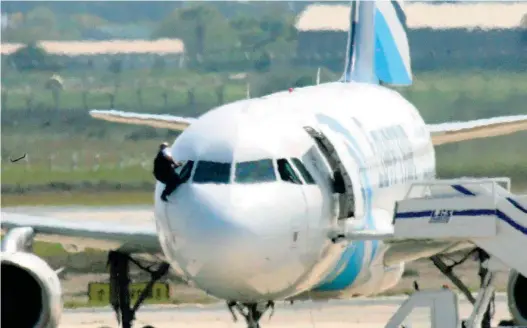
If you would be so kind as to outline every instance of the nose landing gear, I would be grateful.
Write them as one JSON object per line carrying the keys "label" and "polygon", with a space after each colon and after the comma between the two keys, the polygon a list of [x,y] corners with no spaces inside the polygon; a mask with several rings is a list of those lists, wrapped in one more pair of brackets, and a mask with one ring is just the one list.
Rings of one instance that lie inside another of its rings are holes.
{"label": "nose landing gear", "polygon": [[235,301],[231,301],[227,302],[227,306],[233,317],[234,323],[238,320],[235,311],[236,310],[244,317],[247,323],[248,328],[260,328],[259,322],[264,313],[271,308],[270,319],[274,313],[274,307],[275,303],[273,301],[269,301],[266,303],[240,303]]}

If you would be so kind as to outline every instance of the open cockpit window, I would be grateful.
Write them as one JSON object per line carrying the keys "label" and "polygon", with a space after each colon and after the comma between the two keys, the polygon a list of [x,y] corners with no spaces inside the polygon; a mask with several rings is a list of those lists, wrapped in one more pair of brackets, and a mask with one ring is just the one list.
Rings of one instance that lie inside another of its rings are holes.
{"label": "open cockpit window", "polygon": [[316,184],[312,176],[302,162],[297,158],[293,158],[291,159],[294,165],[301,174],[306,184]]}
{"label": "open cockpit window", "polygon": [[298,177],[290,163],[285,159],[278,159],[277,162],[277,166],[280,177],[282,181],[288,182],[296,184],[302,184],[301,180]]}
{"label": "open cockpit window", "polygon": [[234,181],[237,183],[258,183],[271,182],[276,181],[276,177],[274,169],[273,162],[271,159],[266,159],[262,160],[242,162],[236,163],[235,172],[235,176]]}
{"label": "open cockpit window", "polygon": [[195,183],[206,183],[225,184],[229,183],[230,177],[230,173],[231,163],[223,163],[207,161],[198,161],[194,174],[193,181]]}
{"label": "open cockpit window", "polygon": [[178,173],[181,180],[181,183],[185,183],[190,178],[194,164],[194,161],[190,160],[186,162],[186,163],[176,170],[177,174]]}

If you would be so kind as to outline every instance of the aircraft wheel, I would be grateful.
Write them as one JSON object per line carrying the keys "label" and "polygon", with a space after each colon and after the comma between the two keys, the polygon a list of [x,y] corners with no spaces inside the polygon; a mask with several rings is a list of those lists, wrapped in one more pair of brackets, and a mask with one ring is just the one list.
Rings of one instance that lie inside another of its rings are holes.
{"label": "aircraft wheel", "polygon": [[147,325],[142,328],[156,328],[150,325]]}

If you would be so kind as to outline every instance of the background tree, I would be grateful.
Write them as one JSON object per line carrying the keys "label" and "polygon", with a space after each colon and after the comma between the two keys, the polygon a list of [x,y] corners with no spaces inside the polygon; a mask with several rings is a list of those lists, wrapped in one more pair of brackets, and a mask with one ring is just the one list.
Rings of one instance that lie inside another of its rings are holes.
{"label": "background tree", "polygon": [[52,31],[56,30],[57,26],[57,19],[53,11],[46,6],[39,6],[31,11],[26,15],[25,24],[27,27],[41,29],[47,31]]}
{"label": "background tree", "polygon": [[1,109],[5,111],[6,110],[8,109],[7,105],[8,103],[8,97],[9,95],[7,87],[6,89],[2,84],[1,89]]}
{"label": "background tree", "polygon": [[[2,36],[3,42],[11,42],[28,43],[43,40],[62,40],[75,39],[80,37],[80,32],[75,26],[71,24],[69,16],[58,17],[48,6],[41,5],[36,7],[24,14],[17,13],[14,18],[14,23],[2,31]],[[4,9],[4,3],[2,3],[2,9]]]}
{"label": "background tree", "polygon": [[87,29],[95,28],[104,25],[109,23],[104,19],[98,16],[93,15],[89,14],[75,14],[70,16],[71,21],[78,25],[80,28]]}
{"label": "background tree", "polygon": [[195,98],[196,88],[194,87],[189,87],[187,91],[187,104],[189,107],[193,107],[195,104]]}
{"label": "background tree", "polygon": [[108,67],[108,69],[112,74],[113,72],[114,82],[114,90],[109,95],[112,108],[120,86],[120,80],[123,64],[122,60],[118,58],[114,58],[116,59],[112,59]]}
{"label": "background tree", "polygon": [[7,62],[19,71],[36,70],[58,70],[62,68],[57,57],[49,54],[38,44],[34,42],[32,42],[15,51],[7,57]]}
{"label": "background tree", "polygon": [[238,43],[236,36],[225,17],[213,6],[206,4],[201,4],[192,3],[190,6],[182,8],[176,10],[165,18],[152,34],[152,38],[177,38],[182,39],[185,45],[186,53],[190,60],[199,62],[204,56],[216,53],[230,49]]}
{"label": "background tree", "polygon": [[156,56],[152,65],[152,71],[158,73],[159,73],[163,72],[166,68],[166,62],[163,56]]}
{"label": "background tree", "polygon": [[59,75],[55,74],[54,74],[46,81],[45,86],[45,88],[51,91],[52,95],[55,105],[56,110],[60,110],[60,98],[61,92],[63,89],[63,80]]}

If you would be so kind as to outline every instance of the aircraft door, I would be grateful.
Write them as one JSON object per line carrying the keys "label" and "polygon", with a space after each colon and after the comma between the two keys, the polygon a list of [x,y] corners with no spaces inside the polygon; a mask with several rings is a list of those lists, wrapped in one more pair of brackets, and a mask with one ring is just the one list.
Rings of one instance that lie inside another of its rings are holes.
{"label": "aircraft door", "polygon": [[361,188],[363,183],[360,178],[360,161],[362,160],[357,153],[356,145],[352,145],[345,135],[334,130],[329,126],[325,125],[321,125],[319,129],[327,139],[333,145],[336,156],[339,160],[342,174],[346,189],[345,194],[339,197],[346,197],[346,200],[352,203],[353,217],[356,218],[362,218],[364,215],[364,201]]}
{"label": "aircraft door", "polygon": [[360,179],[360,160],[357,156],[356,150],[350,145],[345,136],[326,125],[320,125],[315,129],[311,127],[305,127],[305,130],[312,136],[329,163],[334,173],[341,174],[344,186],[344,192],[338,196],[339,210],[338,219],[359,218],[364,215],[364,206],[361,188],[362,181]]}

